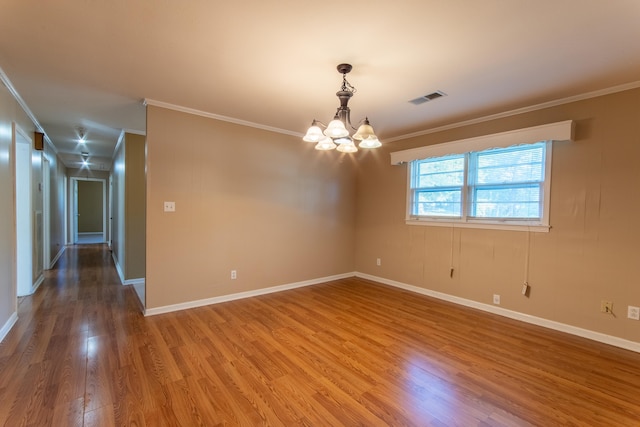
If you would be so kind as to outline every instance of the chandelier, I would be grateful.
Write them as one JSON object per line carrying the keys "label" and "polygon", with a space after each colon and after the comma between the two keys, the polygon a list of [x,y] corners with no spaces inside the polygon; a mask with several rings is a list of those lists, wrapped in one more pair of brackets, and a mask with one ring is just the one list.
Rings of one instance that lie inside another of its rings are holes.
{"label": "chandelier", "polygon": [[[320,150],[330,150],[337,149],[337,151],[348,153],[353,153],[359,151],[353,140],[360,141],[358,145],[361,148],[376,148],[382,146],[367,118],[360,122],[360,126],[356,129],[351,123],[350,112],[348,105],[349,100],[357,90],[347,81],[346,76],[352,69],[352,65],[348,64],[339,64],[336,69],[343,75],[343,82],[341,88],[336,94],[340,101],[340,104],[332,121],[327,125],[314,119],[306,134],[303,138],[304,141],[316,143],[315,149]],[[356,132],[351,137],[351,133],[347,126]],[[319,126],[325,127],[324,132]]]}

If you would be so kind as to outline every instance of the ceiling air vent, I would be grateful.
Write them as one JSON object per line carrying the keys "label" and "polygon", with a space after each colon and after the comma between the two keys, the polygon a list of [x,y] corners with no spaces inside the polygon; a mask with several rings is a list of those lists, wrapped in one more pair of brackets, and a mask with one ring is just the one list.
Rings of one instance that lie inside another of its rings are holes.
{"label": "ceiling air vent", "polygon": [[411,103],[415,105],[419,105],[424,103],[430,101],[440,98],[447,95],[444,92],[440,91],[436,91],[431,93],[414,99],[409,101]]}

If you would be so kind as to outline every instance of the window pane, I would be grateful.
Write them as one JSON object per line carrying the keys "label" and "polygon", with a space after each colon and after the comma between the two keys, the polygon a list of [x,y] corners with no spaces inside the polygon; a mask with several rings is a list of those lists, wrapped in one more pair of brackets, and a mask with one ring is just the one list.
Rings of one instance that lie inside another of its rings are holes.
{"label": "window pane", "polygon": [[476,188],[475,193],[472,216],[483,218],[540,218],[540,185],[535,186],[500,188]]}
{"label": "window pane", "polygon": [[540,182],[544,180],[545,143],[540,144],[534,144],[524,148],[520,147],[509,149],[491,150],[483,152],[477,153],[477,169],[476,184],[499,184],[533,182]]}
{"label": "window pane", "polygon": [[417,178],[414,182],[415,188],[424,188],[443,187],[462,186],[464,181],[464,156],[447,157],[423,160],[417,163]]}
{"label": "window pane", "polygon": [[413,215],[436,216],[457,217],[461,217],[461,190],[446,190],[444,191],[422,191],[416,192],[414,203]]}

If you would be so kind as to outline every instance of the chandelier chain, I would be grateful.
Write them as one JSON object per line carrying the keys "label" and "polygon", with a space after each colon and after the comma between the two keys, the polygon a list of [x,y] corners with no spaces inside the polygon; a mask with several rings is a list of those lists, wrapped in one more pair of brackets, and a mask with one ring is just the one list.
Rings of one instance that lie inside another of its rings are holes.
{"label": "chandelier chain", "polygon": [[346,74],[343,74],[343,83],[341,89],[343,91],[347,91],[353,93],[351,94],[355,94],[357,90],[356,89],[355,87],[348,82],[346,78]]}

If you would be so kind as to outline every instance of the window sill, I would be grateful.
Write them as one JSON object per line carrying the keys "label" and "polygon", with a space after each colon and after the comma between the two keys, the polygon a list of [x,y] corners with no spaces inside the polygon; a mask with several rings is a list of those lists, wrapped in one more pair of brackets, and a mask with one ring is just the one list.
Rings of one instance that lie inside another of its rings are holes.
{"label": "window sill", "polygon": [[437,227],[462,228],[474,228],[500,230],[519,231],[542,232],[549,232],[551,226],[547,225],[521,223],[493,222],[479,222],[475,221],[471,222],[465,222],[445,220],[406,219],[406,225],[432,226]]}

